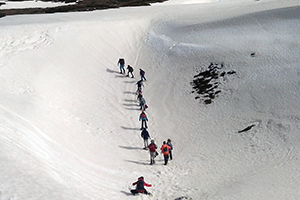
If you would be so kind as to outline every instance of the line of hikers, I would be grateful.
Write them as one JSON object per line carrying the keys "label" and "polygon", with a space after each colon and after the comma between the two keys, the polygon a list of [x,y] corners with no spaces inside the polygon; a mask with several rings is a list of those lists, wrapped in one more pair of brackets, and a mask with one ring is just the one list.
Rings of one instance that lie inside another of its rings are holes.
{"label": "line of hikers", "polygon": [[[125,74],[125,59],[123,58],[119,58],[117,65],[120,67],[120,74]],[[127,74],[128,78],[130,73],[131,74],[131,78],[134,78],[133,70],[134,72],[134,70],[132,66],[131,65],[127,65]],[[140,68],[140,72],[141,80],[145,80],[146,81],[145,75],[145,71],[141,69]]]}
{"label": "line of hikers", "polygon": [[[149,133],[146,128],[143,128],[142,132],[141,133],[141,137],[143,138],[144,144],[144,148],[145,150],[149,150],[150,156],[150,165],[156,164],[155,163],[155,157],[159,155],[157,151],[157,146],[153,138],[151,141],[149,145],[148,142],[150,138],[151,138]],[[171,139],[168,139],[166,143],[166,141],[163,141],[163,143],[160,149],[164,157],[164,165],[167,165],[169,160],[172,160],[173,158],[172,153],[173,147]]]}
{"label": "line of hikers", "polygon": [[[147,130],[148,126],[147,125],[148,118],[145,112],[148,107],[148,106],[145,99],[143,95],[142,87],[144,87],[143,81],[146,81],[145,72],[145,71],[140,68],[140,80],[136,83],[137,87],[136,93],[140,108],[141,112],[139,116],[139,121],[141,121],[141,137],[143,138],[144,144],[144,148],[145,150],[149,150],[150,156],[150,165],[156,164],[155,163],[155,159],[159,154],[157,151],[157,146],[155,143],[154,139],[151,139],[149,132]],[[169,159],[172,160],[173,158],[172,153],[173,147],[171,139],[167,139],[167,142],[163,140],[163,143],[160,149],[164,157],[164,165],[168,164]],[[131,185],[136,185],[136,189],[130,191],[134,195],[138,193],[151,194],[143,187],[146,186],[151,187],[151,184],[148,184],[144,182],[144,176],[143,178],[142,176],[137,179],[139,180],[135,182]],[[120,72],[121,74],[125,74],[125,70],[124,68],[125,64],[125,60],[124,58],[120,58],[118,62],[118,64],[120,67]],[[131,78],[134,78],[133,72],[134,70],[132,66],[128,65],[127,68],[128,72],[127,74],[128,78],[130,73],[131,74]],[[148,143],[149,139],[152,142]]]}

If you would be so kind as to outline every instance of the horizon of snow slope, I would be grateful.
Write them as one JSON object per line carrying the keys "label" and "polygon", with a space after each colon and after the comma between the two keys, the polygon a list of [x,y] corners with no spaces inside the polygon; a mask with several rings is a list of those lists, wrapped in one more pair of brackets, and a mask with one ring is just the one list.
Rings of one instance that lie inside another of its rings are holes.
{"label": "horizon of snow slope", "polygon": [[[1,170],[0,199],[49,199],[53,200],[70,199],[194,199],[218,200],[223,199],[300,199],[299,143],[300,139],[299,90],[300,8],[296,0],[278,1],[224,1],[207,3],[203,1],[186,3],[176,0],[148,7],[124,8],[81,13],[64,13],[45,15],[8,16],[0,19],[0,120]],[[144,95],[148,105],[149,132],[159,146],[168,138],[173,139],[174,157],[168,166],[164,166],[162,156],[158,156],[156,165],[150,166],[148,152],[142,149],[143,143],[140,134],[139,111],[135,94],[139,68],[145,69],[147,78],[144,89]],[[223,71],[235,70],[235,74],[218,79],[220,92],[212,104],[204,105],[192,92],[190,83],[199,72],[205,71],[211,62],[224,64]],[[140,195],[132,197],[127,187],[141,175],[145,176],[145,181],[154,185],[149,190],[154,197]],[[119,74],[117,63],[119,57],[125,57],[126,63],[134,66],[136,78],[132,79]],[[238,131],[252,125],[252,129],[242,132]]]}

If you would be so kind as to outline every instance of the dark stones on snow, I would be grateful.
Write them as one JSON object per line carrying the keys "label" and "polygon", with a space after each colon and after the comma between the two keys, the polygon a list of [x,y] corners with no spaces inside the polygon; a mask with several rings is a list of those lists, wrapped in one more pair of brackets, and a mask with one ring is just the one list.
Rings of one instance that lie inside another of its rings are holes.
{"label": "dark stones on snow", "polygon": [[193,199],[186,196],[182,196],[174,199],[175,200],[191,200]]}
{"label": "dark stones on snow", "polygon": [[245,132],[249,130],[255,126],[254,124],[252,125],[250,125],[244,129],[237,132],[240,133]]}
{"label": "dark stones on snow", "polygon": [[[76,4],[71,4],[54,7],[42,8],[28,8],[10,9],[6,9],[0,10],[0,18],[9,15],[30,14],[34,14],[57,13],[68,12],[89,11],[106,9],[123,7],[140,6],[150,6],[151,2],[152,3],[162,2],[166,0],[83,0],[79,1],[75,0],[44,0],[42,1],[49,2],[57,2],[70,3],[74,2]],[[0,2],[0,6],[4,4],[6,4]],[[17,0],[20,1],[26,1],[24,0]]]}
{"label": "dark stones on snow", "polygon": [[224,78],[228,75],[232,75],[236,73],[237,72],[233,70],[229,71],[225,71],[223,70],[224,66],[224,64],[211,63],[206,70],[201,72],[198,74],[194,76],[194,80],[191,83],[193,89],[192,93],[197,93],[197,95],[194,99],[198,99],[205,104],[211,104],[216,97],[218,96],[221,91],[219,88],[220,84],[224,82],[225,80]]}

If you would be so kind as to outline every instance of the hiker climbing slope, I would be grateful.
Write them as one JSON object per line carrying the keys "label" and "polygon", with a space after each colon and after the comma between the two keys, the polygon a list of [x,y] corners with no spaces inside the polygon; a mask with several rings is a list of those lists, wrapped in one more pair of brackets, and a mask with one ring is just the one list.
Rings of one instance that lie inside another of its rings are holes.
{"label": "hiker climbing slope", "polygon": [[171,147],[167,145],[165,141],[164,141],[162,146],[161,147],[161,153],[163,154],[164,158],[164,165],[167,165],[169,158],[169,152],[171,148]]}
{"label": "hiker climbing slope", "polygon": [[124,70],[125,63],[125,59],[123,58],[119,58],[118,64],[120,68],[120,74],[123,74],[121,73],[125,74],[125,68]]}
{"label": "hiker climbing slope", "polygon": [[147,123],[148,119],[146,113],[143,111],[142,111],[139,117],[139,121],[141,121],[141,130],[144,128],[148,128]]}

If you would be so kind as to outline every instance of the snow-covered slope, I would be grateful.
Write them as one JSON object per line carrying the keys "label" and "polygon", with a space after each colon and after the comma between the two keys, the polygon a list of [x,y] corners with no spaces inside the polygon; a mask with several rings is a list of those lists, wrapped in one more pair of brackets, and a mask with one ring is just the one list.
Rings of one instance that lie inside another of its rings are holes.
{"label": "snow-covered slope", "polygon": [[[0,108],[1,178],[0,191],[1,199],[149,199],[250,199],[299,199],[299,122],[299,58],[300,40],[299,3],[295,1],[263,1],[179,2],[173,1],[147,7],[125,8],[84,13],[68,13],[64,14],[12,16],[0,19]],[[163,159],[160,155],[155,165],[150,166],[148,152],[142,149],[143,143],[140,134],[139,109],[135,94],[139,67],[147,70],[144,95],[148,105],[149,131],[159,146],[168,138],[172,139],[174,147],[174,158],[167,167],[163,165]],[[225,65],[220,72],[233,70],[237,73],[217,79],[220,92],[211,104],[204,104],[195,94],[190,83],[199,72],[205,71],[211,62]],[[141,174],[154,186],[148,190],[153,193],[153,197],[141,196],[131,197],[127,188]],[[134,66],[136,78],[132,79],[119,74],[117,63],[119,57],[125,57],[126,63]],[[250,131],[238,132],[252,125]]]}

